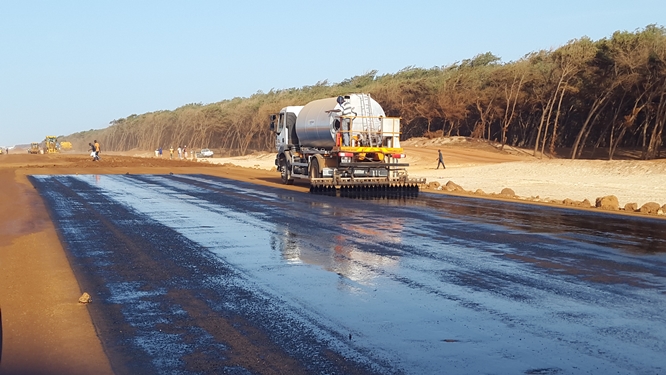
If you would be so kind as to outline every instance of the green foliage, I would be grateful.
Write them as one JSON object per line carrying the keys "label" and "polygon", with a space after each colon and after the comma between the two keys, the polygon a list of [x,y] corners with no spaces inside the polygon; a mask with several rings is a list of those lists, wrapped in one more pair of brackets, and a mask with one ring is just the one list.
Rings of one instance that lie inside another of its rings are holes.
{"label": "green foliage", "polygon": [[429,68],[407,67],[393,74],[378,75],[376,70],[335,83],[322,80],[313,85],[299,88],[273,89],[266,93],[259,91],[247,98],[239,97],[210,104],[190,103],[173,110],[132,115],[111,121],[109,128],[73,134],[72,139],[100,139],[108,150],[152,149],[186,144],[191,148],[217,148],[232,154],[242,154],[255,150],[270,150],[274,145],[268,126],[268,115],[288,105],[302,105],[313,100],[356,92],[369,92],[384,108],[387,115],[403,117],[403,136],[411,137],[438,132],[447,135],[465,135],[522,147],[532,147],[553,153],[563,147],[572,148],[571,157],[578,157],[584,149],[606,148],[610,158],[617,147],[641,147],[645,158],[655,158],[663,142],[663,129],[666,116],[666,29],[655,24],[633,32],[617,31],[609,38],[594,41],[586,37],[576,39],[557,49],[532,52],[515,62],[503,63],[497,55],[487,52],[451,65]]}
{"label": "green foliage", "polygon": [[501,58],[496,56],[490,52],[485,52],[487,53],[480,54],[471,59],[463,60],[459,67],[464,68],[473,68],[491,66],[495,66],[500,64]]}

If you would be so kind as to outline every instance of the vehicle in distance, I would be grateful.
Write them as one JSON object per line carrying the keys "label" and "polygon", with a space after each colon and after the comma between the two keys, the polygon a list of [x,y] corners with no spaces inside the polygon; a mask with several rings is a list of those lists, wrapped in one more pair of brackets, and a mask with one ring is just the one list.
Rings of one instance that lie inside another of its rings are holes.
{"label": "vehicle in distance", "polygon": [[29,154],[39,154],[40,152],[40,147],[39,143],[32,142],[31,145],[30,149],[28,151]]}
{"label": "vehicle in distance", "polygon": [[59,147],[56,136],[46,136],[45,141],[45,146],[44,153],[51,154],[49,153],[54,153],[58,152]]}
{"label": "vehicle in distance", "polygon": [[207,148],[203,149],[197,154],[198,159],[199,158],[206,158],[213,157],[214,153],[213,151]]}

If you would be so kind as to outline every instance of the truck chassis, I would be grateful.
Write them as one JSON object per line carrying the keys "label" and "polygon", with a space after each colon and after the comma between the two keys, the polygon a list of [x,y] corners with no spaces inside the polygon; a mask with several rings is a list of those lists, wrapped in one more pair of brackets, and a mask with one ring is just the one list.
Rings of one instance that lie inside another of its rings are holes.
{"label": "truck chassis", "polygon": [[414,193],[427,182],[422,178],[408,178],[406,170],[408,163],[399,163],[397,159],[385,153],[390,150],[378,148],[374,149],[365,148],[363,154],[378,154],[386,155],[383,161],[341,161],[345,159],[353,159],[358,157],[359,152],[343,151],[334,150],[330,151],[310,149],[290,150],[278,155],[275,162],[276,166],[280,172],[283,183],[288,184],[293,184],[294,179],[307,179],[310,183],[310,193],[324,193],[339,192],[346,193],[379,192]]}

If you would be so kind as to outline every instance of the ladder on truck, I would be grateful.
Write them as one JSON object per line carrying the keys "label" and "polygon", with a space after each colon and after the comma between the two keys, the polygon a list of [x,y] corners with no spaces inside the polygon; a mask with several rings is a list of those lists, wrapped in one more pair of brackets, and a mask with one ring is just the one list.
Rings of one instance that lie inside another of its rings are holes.
{"label": "ladder on truck", "polygon": [[360,110],[362,127],[363,127],[363,136],[366,142],[365,143],[372,147],[379,145],[380,141],[378,142],[375,138],[375,134],[377,131],[375,128],[375,122],[372,113],[372,108],[371,99],[369,94],[359,94],[360,98],[361,106]]}

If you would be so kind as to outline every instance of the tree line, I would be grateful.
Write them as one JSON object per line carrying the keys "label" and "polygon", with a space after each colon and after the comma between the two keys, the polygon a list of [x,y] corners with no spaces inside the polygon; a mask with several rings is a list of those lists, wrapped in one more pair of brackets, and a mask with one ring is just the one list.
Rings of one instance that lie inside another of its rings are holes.
{"label": "tree line", "polygon": [[505,63],[489,52],[449,65],[429,69],[409,67],[396,73],[379,75],[374,71],[333,84],[323,81],[311,86],[258,92],[247,98],[236,98],[210,104],[189,104],[171,111],[152,112],[111,121],[109,128],[95,132],[107,150],[125,151],[133,149],[150,150],[160,147],[187,145],[191,148],[209,147],[225,150],[230,154],[240,155],[256,150],[273,150],[274,139],[268,128],[268,116],[288,105],[302,105],[312,100],[358,92],[368,92],[383,106],[388,116],[402,117],[403,138],[461,135],[529,149],[536,155],[556,155],[566,149],[564,157],[579,158],[583,153],[612,158],[618,148],[638,149],[643,159],[657,158],[664,141],[663,129],[666,117],[666,30],[663,26],[650,25],[634,32],[618,31],[609,37],[594,41],[586,37],[573,40],[556,49],[533,52],[516,61]]}

